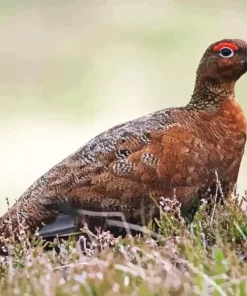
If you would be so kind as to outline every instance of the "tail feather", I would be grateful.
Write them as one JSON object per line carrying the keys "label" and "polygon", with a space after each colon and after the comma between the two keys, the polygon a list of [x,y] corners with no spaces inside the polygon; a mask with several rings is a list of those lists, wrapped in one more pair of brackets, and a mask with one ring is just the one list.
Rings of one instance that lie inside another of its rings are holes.
{"label": "tail feather", "polygon": [[67,236],[73,234],[78,230],[74,224],[74,218],[69,215],[65,214],[59,214],[54,222],[43,227],[39,232],[39,233],[42,238],[46,238],[60,236]]}

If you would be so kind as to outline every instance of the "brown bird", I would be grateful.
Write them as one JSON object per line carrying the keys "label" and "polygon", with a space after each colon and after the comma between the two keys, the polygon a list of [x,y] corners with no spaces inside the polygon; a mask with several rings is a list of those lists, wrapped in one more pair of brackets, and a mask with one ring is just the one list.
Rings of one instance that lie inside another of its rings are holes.
{"label": "brown bird", "polygon": [[[12,233],[17,234],[21,223],[34,232],[37,227],[43,227],[43,223],[52,225],[48,228],[47,233],[58,233],[71,228],[69,222],[82,210],[99,211],[115,211],[122,212],[128,221],[135,217],[140,217],[142,208],[146,216],[153,203],[158,200],[161,196],[173,199],[175,189],[176,197],[181,204],[182,213],[186,216],[196,203],[214,183],[216,170],[221,181],[223,193],[227,194],[233,190],[236,183],[245,146],[246,138],[246,122],[244,114],[239,104],[235,99],[235,83],[247,70],[247,42],[237,39],[224,39],[209,46],[201,59],[197,72],[194,91],[188,104],[184,107],[168,108],[116,126],[99,135],[87,143],[78,150],[56,165],[41,177],[29,188],[0,220],[0,233],[3,237],[7,237]],[[67,215],[64,223],[62,213]]]}

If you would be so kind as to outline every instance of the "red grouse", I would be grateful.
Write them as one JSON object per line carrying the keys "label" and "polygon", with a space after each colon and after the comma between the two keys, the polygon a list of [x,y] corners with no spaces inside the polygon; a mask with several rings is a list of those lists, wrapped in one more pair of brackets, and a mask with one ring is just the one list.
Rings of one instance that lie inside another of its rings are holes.
{"label": "red grouse", "polygon": [[[217,170],[222,185],[223,193],[227,194],[233,190],[237,179],[246,141],[246,122],[244,114],[239,104],[235,99],[235,83],[247,70],[247,43],[239,39],[224,39],[209,46],[201,59],[197,72],[194,90],[191,99],[187,105],[183,107],[164,109],[131,121],[116,126],[97,136],[51,169],[37,180],[19,199],[4,216],[0,218],[0,235],[6,238],[12,234],[18,233],[20,223],[28,227],[32,233],[38,227],[42,228],[44,224],[52,224],[55,220],[63,222],[59,218],[62,212],[74,218],[74,214],[81,210],[100,211],[121,211],[129,222],[134,217],[140,217],[142,208],[147,215],[151,205],[161,197],[173,198],[176,188],[176,197],[181,203],[181,208],[184,215],[189,212],[195,203],[200,199],[215,180],[215,170]],[[60,231],[58,226],[54,231]]]}

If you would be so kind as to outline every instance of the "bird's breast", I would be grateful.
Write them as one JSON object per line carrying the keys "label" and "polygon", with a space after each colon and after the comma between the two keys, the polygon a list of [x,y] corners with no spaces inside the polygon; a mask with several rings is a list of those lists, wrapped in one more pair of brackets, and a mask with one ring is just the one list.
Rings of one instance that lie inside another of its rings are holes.
{"label": "bird's breast", "polygon": [[163,133],[162,140],[157,141],[156,147],[163,147],[162,152],[160,153],[157,171],[158,175],[161,179],[166,177],[172,185],[180,186],[183,184],[190,187],[196,184],[204,184],[205,181],[211,178],[211,172],[217,170],[224,181],[233,183],[236,182],[246,142],[246,121],[243,111],[238,103],[232,99],[227,99],[218,110],[213,112],[205,111],[192,111],[184,112],[183,110],[174,112],[174,118],[180,125],[171,128]]}
{"label": "bird's breast", "polygon": [[215,112],[206,112],[200,115],[200,123],[195,129],[199,133],[201,133],[201,138],[204,144],[209,149],[208,157],[209,167],[213,167],[218,168],[218,171],[228,179],[234,181],[236,180],[243,155],[246,142],[246,121],[243,110],[237,101],[229,98],[225,100],[219,109]]}

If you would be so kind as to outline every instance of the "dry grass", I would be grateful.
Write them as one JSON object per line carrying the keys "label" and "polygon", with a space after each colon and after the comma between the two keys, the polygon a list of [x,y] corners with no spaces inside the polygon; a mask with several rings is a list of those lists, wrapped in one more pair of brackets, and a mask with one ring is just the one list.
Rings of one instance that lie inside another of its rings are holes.
{"label": "dry grass", "polygon": [[[68,241],[58,240],[51,243],[51,246],[61,249],[58,255],[54,249],[44,252],[44,241],[36,237],[31,240],[24,233],[20,243],[10,241],[11,253],[8,257],[2,257],[1,268],[0,295],[89,295],[214,295],[247,295],[247,282],[246,247],[247,224],[246,213],[242,211],[237,198],[231,198],[222,206],[217,204],[213,217],[208,217],[206,210],[206,204],[202,204],[192,223],[187,225],[181,217],[178,204],[170,204],[168,209],[166,200],[165,213],[161,203],[161,218],[159,222],[159,233],[154,240],[146,230],[143,236],[120,238],[115,238],[108,232],[100,233],[92,238],[90,245],[85,246],[83,234],[78,242],[72,238]],[[83,254],[81,250],[83,243],[85,250]]]}

